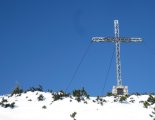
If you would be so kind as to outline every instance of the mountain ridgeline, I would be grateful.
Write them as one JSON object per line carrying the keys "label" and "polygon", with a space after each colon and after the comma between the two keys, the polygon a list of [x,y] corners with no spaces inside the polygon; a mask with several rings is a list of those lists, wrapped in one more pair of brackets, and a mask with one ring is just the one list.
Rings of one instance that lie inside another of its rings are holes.
{"label": "mountain ridgeline", "polygon": [[32,87],[25,91],[21,88],[18,85],[11,93],[6,95],[0,96],[0,120],[35,120],[33,119],[41,120],[43,119],[50,120],[54,119],[59,120],[86,120],[84,119],[95,120],[93,119],[101,120],[106,119],[111,120],[115,119],[124,120],[129,120],[133,119],[134,120],[138,119],[145,120],[155,120],[155,94],[144,94],[142,95],[137,93],[130,95],[114,95],[108,92],[106,96],[98,96],[94,97],[90,96],[84,88],[72,91],[72,93],[65,93],[64,91],[54,92],[51,90],[44,92],[42,86]]}

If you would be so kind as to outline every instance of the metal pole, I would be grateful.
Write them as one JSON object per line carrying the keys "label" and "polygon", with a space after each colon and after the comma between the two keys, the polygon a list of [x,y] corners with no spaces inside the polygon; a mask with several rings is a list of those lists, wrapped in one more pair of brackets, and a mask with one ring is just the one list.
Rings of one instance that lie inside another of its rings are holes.
{"label": "metal pole", "polygon": [[116,54],[116,74],[117,82],[117,86],[122,86],[121,72],[121,68],[120,55],[120,47],[119,32],[119,25],[118,20],[114,20],[114,25],[115,39]]}

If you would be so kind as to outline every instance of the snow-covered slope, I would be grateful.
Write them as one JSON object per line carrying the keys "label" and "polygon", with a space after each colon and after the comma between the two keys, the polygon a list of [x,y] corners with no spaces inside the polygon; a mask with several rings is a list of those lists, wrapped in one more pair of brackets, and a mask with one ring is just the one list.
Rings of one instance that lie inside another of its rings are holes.
{"label": "snow-covered slope", "polygon": [[[37,91],[33,92],[29,92],[23,93],[20,95],[14,95],[12,96],[8,95],[4,96],[0,96],[0,102],[1,100],[0,109],[0,120],[75,120],[73,119],[80,120],[154,120],[155,118],[155,104],[148,106],[148,108],[145,108],[143,103],[148,99],[149,95],[139,95],[141,96],[132,95],[127,98],[128,99],[120,103],[120,97],[116,97],[112,96],[108,97],[90,97],[89,99],[85,98],[79,102],[77,101],[75,97],[72,96],[66,97],[61,100],[59,100],[53,101],[53,96],[51,93],[47,92],[42,92]],[[7,104],[10,104],[13,103],[15,107],[14,108],[3,106]],[[41,98],[39,101],[38,98],[41,94]]]}

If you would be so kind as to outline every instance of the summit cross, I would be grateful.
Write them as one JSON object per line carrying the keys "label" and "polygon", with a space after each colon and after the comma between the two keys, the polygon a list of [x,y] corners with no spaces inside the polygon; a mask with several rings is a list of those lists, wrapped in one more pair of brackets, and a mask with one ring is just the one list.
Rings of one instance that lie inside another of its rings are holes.
{"label": "summit cross", "polygon": [[114,29],[115,37],[93,37],[92,40],[94,42],[115,42],[115,46],[116,60],[116,75],[117,85],[115,86],[113,86],[112,93],[115,94],[121,95],[128,94],[128,88],[127,86],[123,86],[122,84],[121,69],[120,51],[120,43],[131,42],[142,42],[142,38],[135,38],[123,37],[119,37],[119,24],[118,20],[114,20]]}

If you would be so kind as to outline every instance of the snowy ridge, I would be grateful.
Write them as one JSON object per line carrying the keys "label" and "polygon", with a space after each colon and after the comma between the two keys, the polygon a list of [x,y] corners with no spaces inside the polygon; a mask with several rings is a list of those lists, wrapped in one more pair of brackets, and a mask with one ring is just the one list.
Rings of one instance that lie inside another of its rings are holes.
{"label": "snowy ridge", "polygon": [[[53,96],[55,95],[49,92],[40,92],[38,91],[32,92],[28,92],[11,96],[11,95],[0,96],[0,120],[76,120],[87,120],[85,119],[92,120],[125,120],[154,120],[155,118],[155,104],[150,102],[146,102],[150,105],[144,106],[145,101],[148,101],[149,95],[132,95],[121,101],[121,97],[119,96],[94,97],[92,97],[88,98],[84,97],[78,102],[76,98],[72,96],[64,97],[60,99],[54,101]],[[6,104],[10,104],[10,106],[13,102],[13,108],[9,106],[5,106]],[[151,96],[155,97],[154,95]]]}

